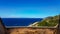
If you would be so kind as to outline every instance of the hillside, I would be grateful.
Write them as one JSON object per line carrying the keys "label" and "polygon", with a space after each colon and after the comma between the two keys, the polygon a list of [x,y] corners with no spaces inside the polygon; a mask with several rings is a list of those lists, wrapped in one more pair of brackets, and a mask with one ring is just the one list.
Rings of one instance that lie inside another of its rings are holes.
{"label": "hillside", "polygon": [[50,16],[45,18],[41,21],[34,25],[32,26],[55,26],[59,23],[60,17],[60,15],[55,15],[57,16]]}

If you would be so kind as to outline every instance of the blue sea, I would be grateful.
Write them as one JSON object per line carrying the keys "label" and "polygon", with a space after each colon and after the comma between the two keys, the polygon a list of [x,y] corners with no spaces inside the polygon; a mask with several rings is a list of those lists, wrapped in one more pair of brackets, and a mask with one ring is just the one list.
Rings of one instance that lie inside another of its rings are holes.
{"label": "blue sea", "polygon": [[41,18],[2,18],[2,20],[5,26],[27,26],[34,23],[34,22],[41,21],[43,19]]}

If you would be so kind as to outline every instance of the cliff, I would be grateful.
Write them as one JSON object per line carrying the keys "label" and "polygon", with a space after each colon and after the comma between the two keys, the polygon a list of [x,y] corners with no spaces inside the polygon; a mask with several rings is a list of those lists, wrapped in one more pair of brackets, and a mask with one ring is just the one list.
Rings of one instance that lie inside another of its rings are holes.
{"label": "cliff", "polygon": [[6,30],[4,24],[3,25],[2,21],[0,17],[0,34],[6,34]]}

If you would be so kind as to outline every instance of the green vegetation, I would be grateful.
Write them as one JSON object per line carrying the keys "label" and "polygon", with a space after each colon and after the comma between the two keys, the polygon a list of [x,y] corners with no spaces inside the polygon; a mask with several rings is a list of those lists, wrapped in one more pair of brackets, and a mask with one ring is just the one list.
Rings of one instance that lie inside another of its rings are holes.
{"label": "green vegetation", "polygon": [[60,17],[59,19],[60,15],[55,15],[57,16],[52,16],[45,18],[40,22],[36,23],[39,25],[36,26],[55,26],[59,23]]}

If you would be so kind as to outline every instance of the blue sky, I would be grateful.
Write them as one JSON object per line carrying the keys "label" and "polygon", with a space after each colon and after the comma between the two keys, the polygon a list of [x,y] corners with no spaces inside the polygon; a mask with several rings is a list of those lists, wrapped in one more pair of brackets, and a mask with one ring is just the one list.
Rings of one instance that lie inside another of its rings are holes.
{"label": "blue sky", "polygon": [[0,16],[3,18],[43,18],[49,16],[53,16],[59,14],[60,14],[60,0],[0,0]]}

